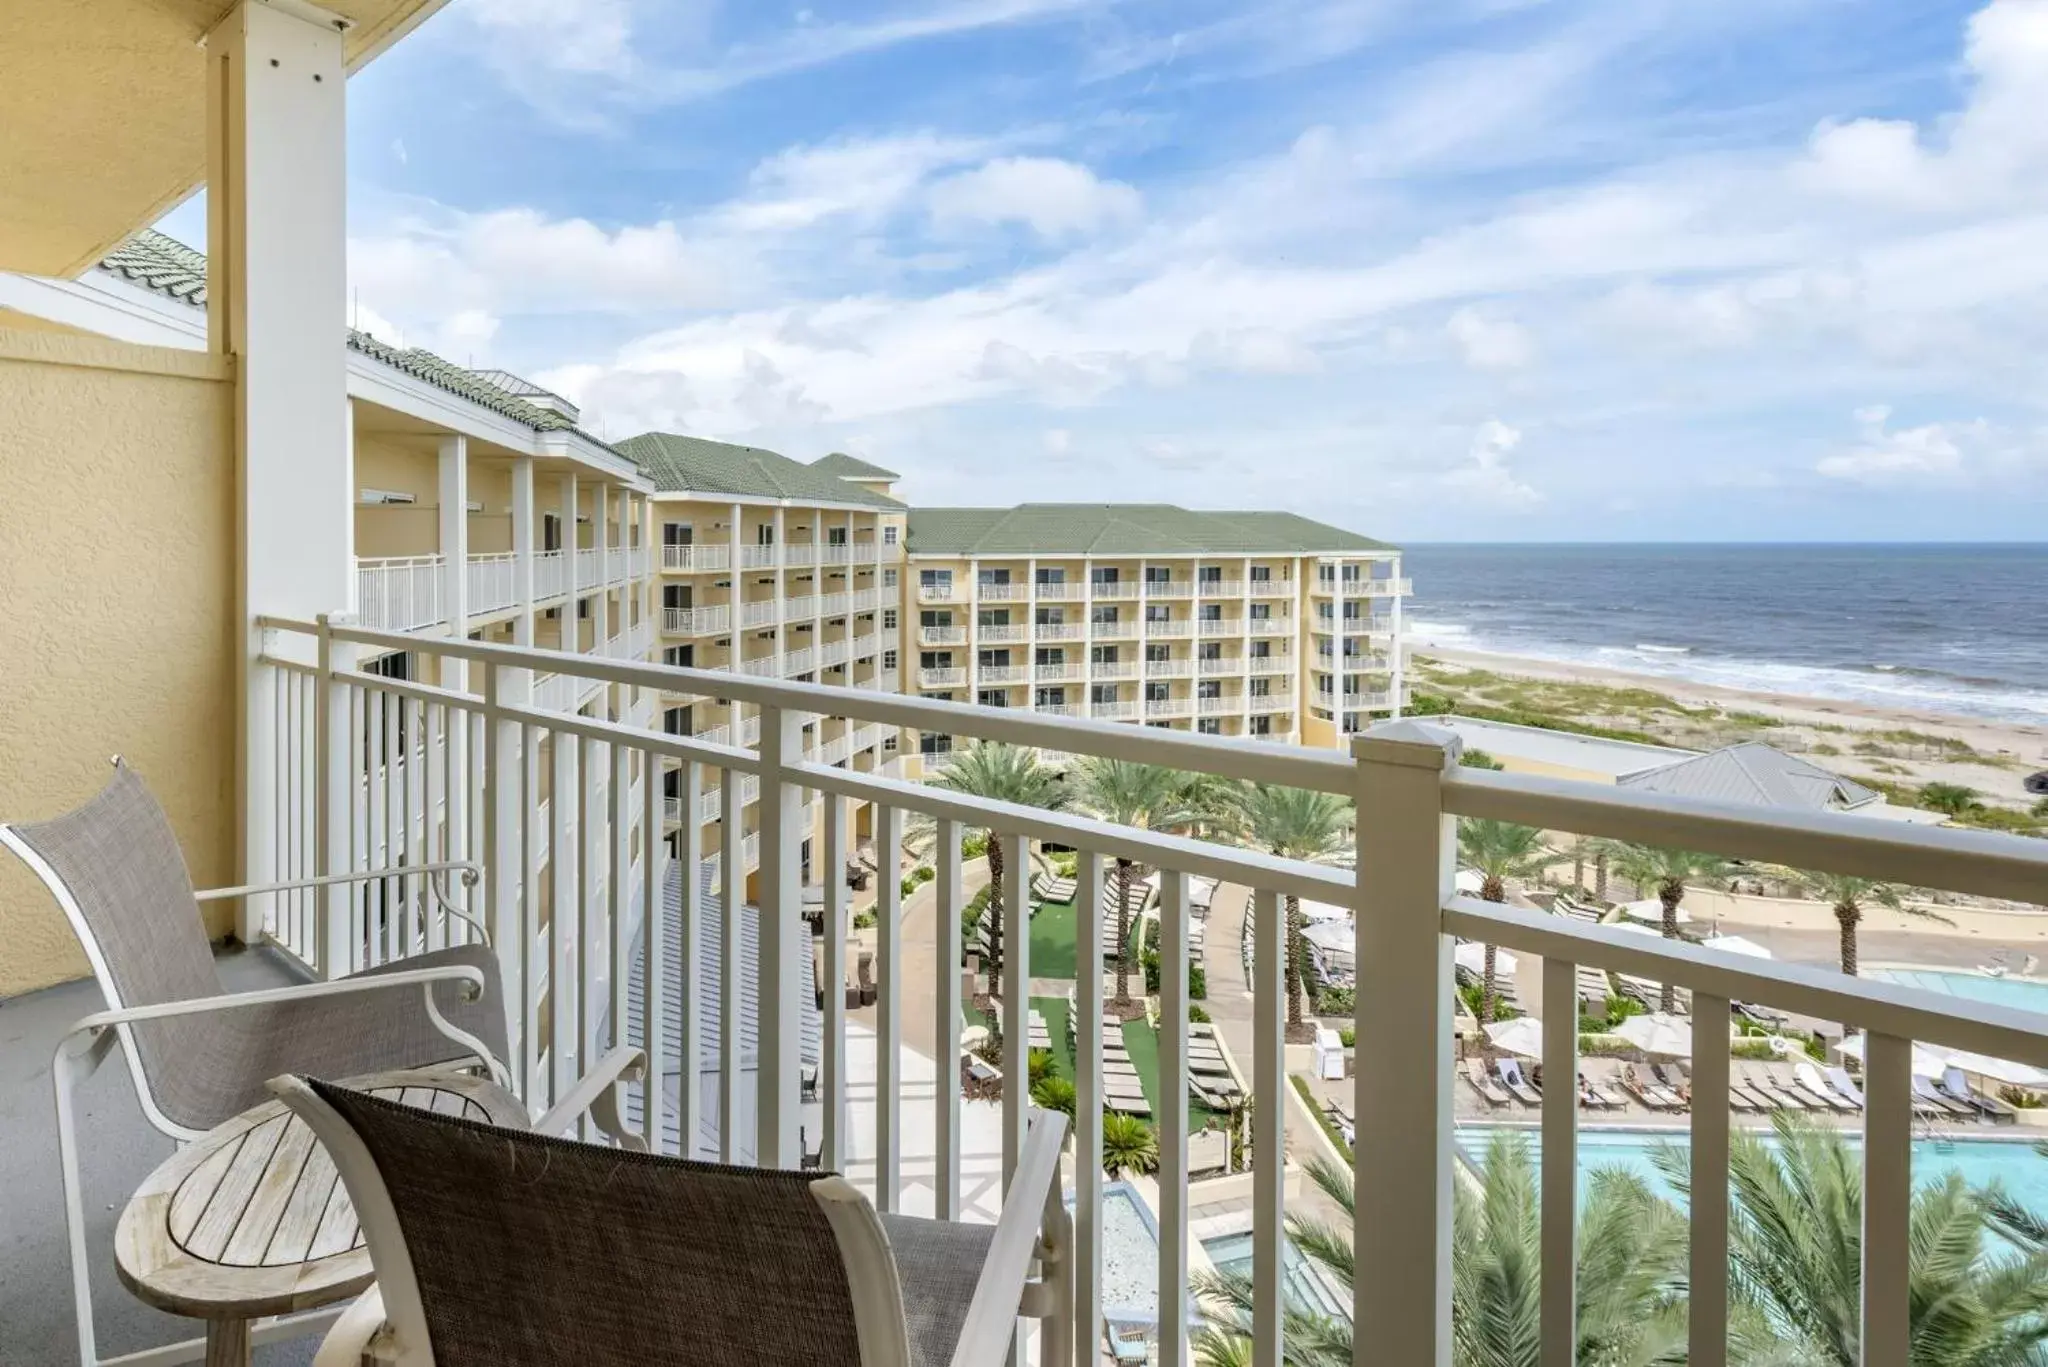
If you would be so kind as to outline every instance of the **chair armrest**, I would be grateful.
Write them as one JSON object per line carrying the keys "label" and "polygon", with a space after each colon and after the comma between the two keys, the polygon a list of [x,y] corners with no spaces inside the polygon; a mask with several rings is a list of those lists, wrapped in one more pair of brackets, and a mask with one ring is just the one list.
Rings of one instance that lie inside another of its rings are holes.
{"label": "chair armrest", "polygon": [[486,985],[481,971],[468,965],[450,964],[439,967],[325,981],[295,986],[101,1011],[79,1019],[66,1033],[66,1037],[113,1026],[352,993],[418,986],[427,992],[431,1006],[431,985],[448,980],[470,984],[472,999],[482,994]]}
{"label": "chair armrest", "polygon": [[[374,870],[355,871],[287,881],[201,890],[193,894],[196,901],[226,900],[284,891],[310,889],[427,874],[427,887],[442,910],[468,924],[486,946],[492,944],[488,929],[479,919],[451,903],[443,890],[441,875],[459,871],[464,887],[475,888],[483,876],[481,866],[473,861],[453,860],[397,866]],[[316,914],[325,916],[325,904],[316,906]]]}
{"label": "chair armrest", "polygon": [[376,1340],[387,1322],[381,1289],[373,1284],[354,1300],[331,1327],[317,1350],[313,1367],[361,1367],[365,1364],[392,1360],[379,1351]]}
{"label": "chair armrest", "polygon": [[[533,1133],[559,1135],[586,1112],[590,1113],[601,1131],[622,1147],[644,1152],[645,1140],[627,1129],[617,1111],[617,1082],[646,1079],[646,1060],[643,1050],[623,1046],[608,1053],[559,1101],[533,1124]],[[650,1080],[648,1086],[659,1086],[659,1080]]]}
{"label": "chair armrest", "polygon": [[1061,1113],[1036,1110],[955,1350],[952,1367],[979,1367],[1003,1360],[1015,1330],[1031,1261],[1038,1252],[1038,1237],[1048,1198],[1057,1179],[1067,1119]]}

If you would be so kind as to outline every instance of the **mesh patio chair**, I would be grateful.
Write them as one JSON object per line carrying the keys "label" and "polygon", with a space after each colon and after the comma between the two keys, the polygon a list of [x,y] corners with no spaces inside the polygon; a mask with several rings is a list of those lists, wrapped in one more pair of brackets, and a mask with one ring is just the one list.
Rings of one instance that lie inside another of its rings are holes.
{"label": "mesh patio chair", "polygon": [[1021,1316],[1043,1319],[1042,1363],[1070,1364],[1072,1239],[1057,1181],[1065,1118],[1035,1111],[999,1221],[990,1226],[880,1214],[838,1175],[733,1167],[602,1148],[415,1110],[321,1081],[281,1076],[271,1088],[308,1123],[335,1161],[363,1228],[378,1281],[330,1332],[315,1367],[353,1367],[366,1361],[412,1367],[684,1367],[988,1367],[1003,1360]]}
{"label": "mesh patio chair", "polygon": [[92,967],[108,1009],[77,1022],[59,1045],[53,1069],[60,1157],[82,1360],[95,1361],[71,1093],[75,1082],[95,1070],[119,1043],[146,1119],[163,1134],[186,1142],[269,1097],[265,1080],[293,1069],[341,1078],[396,1069],[483,1062],[502,1081],[506,1026],[495,952],[485,942],[414,955],[351,976],[279,989],[227,995],[216,974],[199,905],[200,901],[405,875],[434,877],[458,871],[473,885],[477,868],[465,863],[424,864],[268,885],[195,892],[169,820],[138,774],[117,757],[112,778],[96,796],[75,811],[38,824],[0,825],[0,839],[43,881],[71,924]]}

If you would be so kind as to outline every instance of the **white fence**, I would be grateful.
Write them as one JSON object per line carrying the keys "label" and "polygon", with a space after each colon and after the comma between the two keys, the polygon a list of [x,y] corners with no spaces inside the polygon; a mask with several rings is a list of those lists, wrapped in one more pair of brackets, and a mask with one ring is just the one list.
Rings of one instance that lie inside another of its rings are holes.
{"label": "white fence", "polygon": [[[2048,1016],[1730,954],[1455,895],[1455,820],[1468,816],[2026,902],[2048,899],[2048,842],[1699,802],[1458,766],[1454,738],[1409,721],[1357,737],[1350,755],[881,694],[458,641],[265,621],[279,642],[271,654],[276,826],[267,876],[328,873],[400,859],[479,858],[487,872],[466,908],[491,927],[512,1009],[513,1071],[530,1107],[563,1095],[622,1028],[631,958],[680,936],[685,974],[697,963],[698,879],[685,876],[680,916],[643,919],[665,879],[661,771],[678,769],[677,815],[714,809],[723,831],[746,830],[751,784],[754,828],[717,873],[726,907],[747,902],[749,863],[761,916],[753,1150],[760,1162],[797,1167],[800,1079],[801,854],[811,793],[823,795],[821,869],[843,869],[855,829],[851,803],[874,806],[880,1083],[873,1100],[876,1203],[893,1209],[905,1181],[897,1150],[909,1106],[934,1106],[938,1213],[962,1209],[960,1074],[939,1066],[933,1096],[897,1087],[905,949],[897,877],[906,813],[935,819],[938,851],[958,851],[964,829],[994,829],[1006,844],[1009,905],[1026,905],[1034,840],[1077,849],[1076,1358],[1096,1361],[1103,1305],[1102,1030],[1103,871],[1119,858],[1161,871],[1159,1076],[1188,1075],[1187,879],[1199,875],[1252,891],[1253,1154],[1282,1154],[1288,1127],[1281,898],[1298,896],[1355,910],[1357,1058],[1355,1364],[1450,1361],[1453,936],[1542,956],[1545,1019],[1575,1020],[1579,964],[1676,984],[1692,994],[1690,1364],[1727,1363],[1730,1003],[1758,1003],[1867,1028],[1861,1260],[1863,1363],[1907,1367],[1913,1040],[2048,1067]],[[806,759],[802,728],[819,715],[875,727],[998,741],[1344,794],[1358,804],[1355,870],[981,799]],[[1543,1108],[1540,1354],[1543,1367],[1574,1362],[1578,1032],[1546,1031],[1543,1066],[1561,1103]],[[400,903],[335,887],[319,907],[288,899],[263,910],[278,942],[330,976],[468,933],[461,922],[418,920]],[[564,715],[514,701],[531,670],[640,690],[722,697],[757,711],[759,745],[739,747]],[[1190,1319],[1187,1088],[1168,1084],[1158,1096],[1158,1361],[1186,1360]],[[1278,1367],[1283,1327],[1284,1171],[1257,1161],[1251,1183],[1254,1364]],[[941,1061],[959,1051],[962,865],[947,852],[938,861],[932,1029]],[[842,1169],[850,1156],[845,998],[826,990],[821,1075],[824,1166]],[[467,664],[482,695],[357,672],[351,653],[400,647]],[[704,1114],[697,1069],[666,1058],[665,1032],[649,1031],[650,1075],[681,1075],[676,1103],[652,1088],[644,1123],[657,1146],[671,1118],[693,1136]],[[1030,940],[1016,936],[1003,963],[1005,1074],[1027,1076]],[[1005,1172],[1015,1164],[1028,1098],[1013,1087],[1002,1098]],[[744,1076],[737,1029],[724,1029],[716,1075],[729,1103]],[[824,983],[850,977],[845,935],[822,938]],[[688,869],[703,863],[703,827],[682,821],[673,853]],[[851,909],[842,879],[823,878],[826,924],[846,926]],[[740,1155],[734,1105],[721,1104],[720,1155]],[[741,1020],[741,974],[722,974],[725,1021]],[[695,1009],[681,1012],[682,1060],[699,1057]],[[648,974],[646,1018],[663,1019],[662,974]],[[724,917],[726,962],[738,962],[737,916]]]}

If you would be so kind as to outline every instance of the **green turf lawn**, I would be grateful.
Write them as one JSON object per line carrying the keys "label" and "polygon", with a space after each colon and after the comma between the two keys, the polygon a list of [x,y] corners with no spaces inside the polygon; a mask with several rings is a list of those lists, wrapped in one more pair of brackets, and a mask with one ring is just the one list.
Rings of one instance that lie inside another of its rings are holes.
{"label": "green turf lawn", "polygon": [[[1138,1073],[1141,1087],[1154,1112],[1153,1123],[1156,1131],[1161,1114],[1161,1092],[1159,1082],[1158,1042],[1155,1030],[1142,1019],[1125,1023],[1123,1027],[1125,1047],[1133,1067]],[[1220,1126],[1227,1126],[1227,1116],[1216,1116],[1190,1093],[1188,1100],[1188,1122],[1190,1133],[1201,1129],[1214,1117]]]}
{"label": "green turf lawn", "polygon": [[1072,903],[1041,903],[1031,921],[1030,940],[1030,973],[1035,978],[1075,979],[1076,974],[1076,925],[1075,910]]}

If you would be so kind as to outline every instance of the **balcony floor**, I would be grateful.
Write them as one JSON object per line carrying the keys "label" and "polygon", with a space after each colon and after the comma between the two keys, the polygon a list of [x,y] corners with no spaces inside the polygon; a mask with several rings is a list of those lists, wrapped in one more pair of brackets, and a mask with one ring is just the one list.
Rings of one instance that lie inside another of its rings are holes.
{"label": "balcony floor", "polygon": [[[73,1022],[105,1006],[94,982],[81,981],[0,1002],[0,1363],[29,1367],[78,1361],[60,1190],[50,1068],[57,1042]],[[77,1097],[86,1214],[100,1355],[113,1356],[196,1337],[202,1324],[147,1308],[123,1289],[114,1272],[111,1236],[126,1198],[176,1146],[144,1121],[124,1061],[117,1054],[79,1086]],[[283,986],[302,980],[269,951],[232,950],[217,955],[217,968],[229,992]],[[257,1349],[253,1360],[264,1367],[311,1363],[318,1340],[307,1338]]]}

